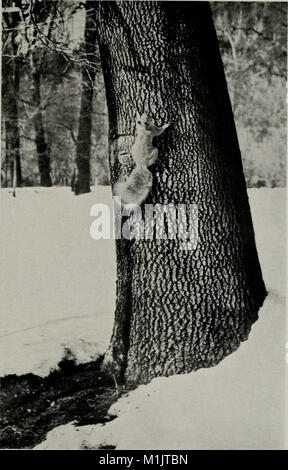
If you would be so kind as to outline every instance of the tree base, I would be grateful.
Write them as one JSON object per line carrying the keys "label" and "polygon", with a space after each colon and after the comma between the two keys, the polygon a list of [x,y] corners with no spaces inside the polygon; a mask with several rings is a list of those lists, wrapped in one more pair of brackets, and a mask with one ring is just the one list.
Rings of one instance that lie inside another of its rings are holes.
{"label": "tree base", "polygon": [[72,187],[72,191],[73,189],[74,191],[74,195],[79,195],[91,192],[90,185],[88,186],[80,186],[79,183],[77,183],[74,185],[74,189]]}
{"label": "tree base", "polygon": [[127,366],[125,373],[125,384],[130,387],[134,387],[136,385],[149,383],[155,377],[185,374],[204,368],[208,368],[216,366],[229,355],[237,351],[241,344],[248,339],[252,326],[259,319],[258,312],[264,302],[267,295],[267,291],[263,296],[263,300],[259,302],[258,310],[247,320],[241,324],[236,332],[229,329],[224,330],[223,325],[221,325],[218,334],[218,340],[213,343],[210,336],[201,339],[202,347],[190,349],[190,352],[177,350],[177,343],[175,343],[174,355],[172,348],[169,356],[164,363],[151,361],[151,357],[147,357],[147,363],[143,359],[141,364],[129,363],[129,355]]}

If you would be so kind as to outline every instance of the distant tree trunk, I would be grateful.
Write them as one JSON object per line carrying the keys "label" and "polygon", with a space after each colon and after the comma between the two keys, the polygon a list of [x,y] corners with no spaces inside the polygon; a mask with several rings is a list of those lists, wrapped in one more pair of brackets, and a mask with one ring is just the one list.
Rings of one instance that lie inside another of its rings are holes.
{"label": "distant tree trunk", "polygon": [[16,56],[12,59],[6,56],[2,58],[2,98],[3,110],[5,117],[6,158],[6,161],[11,171],[11,186],[13,181],[13,171],[14,159],[16,162],[16,186],[21,186],[23,182],[22,176],[20,152],[20,136],[18,112],[17,99],[19,94],[20,76],[20,63],[17,54],[18,45],[15,40],[16,30],[19,23],[19,13],[14,11],[9,14],[5,13],[5,18],[8,28],[14,29],[11,38],[11,55]]}
{"label": "distant tree trunk", "polygon": [[[16,164],[16,178],[15,183],[17,187],[21,186],[23,182],[22,175],[20,155],[20,142],[19,133],[18,118],[17,105],[15,99],[10,100],[10,109],[6,120],[5,121],[6,147],[6,156],[5,160],[10,168],[10,173],[11,187],[13,182],[14,174],[14,160]],[[13,103],[13,108],[11,100]],[[16,107],[15,109],[14,104]]]}
{"label": "distant tree trunk", "polygon": [[48,187],[52,186],[51,175],[50,160],[49,149],[46,141],[43,124],[41,106],[41,71],[37,59],[32,58],[32,73],[34,90],[33,95],[33,100],[35,107],[35,111],[33,119],[36,141],[36,145],[38,157],[38,164],[40,176],[40,185],[43,186]]}
{"label": "distant tree trunk", "polygon": [[91,180],[90,167],[91,139],[92,123],[92,114],[93,92],[95,77],[96,43],[97,35],[95,21],[95,2],[91,1],[86,1],[86,6],[85,41],[84,48],[86,57],[90,64],[82,67],[82,87],[81,104],[79,120],[79,125],[77,141],[77,153],[76,162],[78,169],[78,173],[77,180],[75,184],[75,194],[80,194],[90,192],[90,178]]}
{"label": "distant tree trunk", "polygon": [[1,147],[1,154],[0,158],[1,164],[1,187],[7,187],[7,168],[8,170],[7,163],[7,146],[6,131],[5,120],[3,112],[2,111],[1,120],[1,138],[2,142]]}
{"label": "distant tree trunk", "polygon": [[159,126],[170,121],[170,127],[156,140],[160,158],[155,166],[153,187],[146,203],[196,203],[199,209],[199,240],[196,251],[181,251],[179,240],[116,241],[117,263],[117,295],[114,327],[104,366],[120,378],[123,373],[128,383],[146,383],[156,376],[184,373],[218,364],[223,358],[237,349],[242,341],[247,339],[251,326],[258,317],[257,313],[264,300],[266,293],[258,258],[236,131],[216,35],[208,2],[99,2],[99,24],[100,46],[109,113],[109,137],[112,184],[120,174],[131,170],[131,162],[120,165],[117,158],[120,145],[129,152],[135,131],[136,112],[148,111]]}

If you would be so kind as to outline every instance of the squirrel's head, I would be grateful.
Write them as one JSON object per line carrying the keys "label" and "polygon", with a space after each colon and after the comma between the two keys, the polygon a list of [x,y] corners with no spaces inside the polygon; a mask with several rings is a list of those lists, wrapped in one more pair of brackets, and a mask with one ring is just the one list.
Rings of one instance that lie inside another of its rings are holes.
{"label": "squirrel's head", "polygon": [[169,123],[159,127],[155,125],[154,121],[147,113],[143,113],[141,116],[137,111],[136,120],[136,129],[140,129],[150,133],[154,136],[157,136],[161,134],[169,125]]}

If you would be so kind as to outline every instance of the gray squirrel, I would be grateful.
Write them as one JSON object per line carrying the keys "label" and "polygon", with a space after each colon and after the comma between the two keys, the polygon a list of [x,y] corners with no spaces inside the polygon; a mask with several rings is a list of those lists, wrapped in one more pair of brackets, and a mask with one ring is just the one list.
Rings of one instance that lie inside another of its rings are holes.
{"label": "gray squirrel", "polygon": [[135,141],[131,148],[130,153],[136,165],[128,177],[121,177],[116,182],[113,188],[114,195],[121,197],[121,203],[124,205],[140,205],[147,197],[152,187],[152,174],[149,170],[148,167],[155,163],[158,157],[158,149],[153,146],[153,138],[162,134],[169,125],[169,123],[160,127],[156,126],[153,120],[145,113],[140,116],[137,112],[136,121],[136,136]]}

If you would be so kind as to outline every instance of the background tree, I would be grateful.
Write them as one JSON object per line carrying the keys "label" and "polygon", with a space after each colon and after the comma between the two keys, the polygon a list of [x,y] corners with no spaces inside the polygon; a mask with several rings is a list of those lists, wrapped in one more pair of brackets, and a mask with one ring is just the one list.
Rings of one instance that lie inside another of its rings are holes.
{"label": "background tree", "polygon": [[[21,79],[19,83],[19,94],[10,94],[18,104],[20,149],[24,174],[24,185],[51,184],[51,178],[54,184],[70,184],[71,176],[75,167],[78,128],[81,134],[91,127],[90,140],[79,137],[78,152],[81,161],[81,149],[88,148],[92,165],[91,176],[93,182],[107,184],[109,177],[107,150],[107,120],[106,101],[102,74],[94,59],[99,56],[95,40],[95,24],[92,22],[86,32],[89,37],[89,42],[85,44],[85,2],[63,0],[46,2],[38,0],[17,0],[17,6],[10,0],[6,0],[7,8],[13,4],[20,15],[19,26],[8,27],[3,22],[3,34],[9,37],[9,41],[3,42],[3,57],[7,57],[7,66],[3,67],[3,75],[7,76],[10,83],[13,75],[11,67],[17,63],[21,64]],[[12,55],[11,46],[14,35],[17,41],[17,55]],[[2,182],[6,185],[4,176],[7,172],[4,158],[2,164]],[[98,93],[91,92],[91,80],[96,72],[94,80]],[[81,123],[79,127],[82,89],[83,90]],[[91,107],[91,113],[85,113],[85,106]],[[2,131],[2,142],[7,134]],[[3,125],[7,113],[3,112]],[[12,172],[8,180],[12,185]],[[89,15],[93,15],[94,10],[90,8]],[[84,86],[82,75],[87,79]],[[79,166],[85,169],[85,162]],[[4,93],[7,97],[7,86]]]}
{"label": "background tree", "polygon": [[136,113],[149,112],[159,126],[170,121],[169,129],[155,141],[159,151],[159,158],[153,170],[154,184],[146,203],[198,204],[199,210],[199,238],[197,249],[193,251],[182,250],[180,240],[116,240],[117,266],[117,295],[114,327],[110,345],[105,358],[105,366],[120,377],[124,373],[127,382],[147,382],[156,376],[190,372],[199,368],[213,366],[238,348],[240,342],[246,339],[266,294],[255,246],[254,236],[241,159],[233,117],[215,31],[208,3],[185,2],[115,2],[99,3],[99,30],[101,58],[106,88],[109,122],[110,164],[112,183],[122,174],[129,173],[133,165],[132,159],[121,166],[117,158],[120,149],[128,152],[134,139]]}
{"label": "background tree", "polygon": [[248,186],[284,186],[286,171],[286,108],[285,103],[287,70],[287,56],[286,52],[287,36],[287,5],[281,3],[263,2],[251,2],[244,4],[240,2],[213,2],[211,5],[213,13],[221,51],[240,142],[240,147],[242,151],[246,181]]}
{"label": "background tree", "polygon": [[5,149],[4,168],[4,185],[7,185],[8,175],[8,170],[10,173],[10,180],[13,181],[14,166],[16,166],[16,186],[22,186],[22,175],[20,155],[20,135],[17,96],[19,95],[20,75],[21,64],[17,57],[17,53],[19,45],[19,29],[21,22],[20,12],[17,8],[6,5],[3,12],[4,24],[6,28],[2,33],[2,47],[4,50],[2,53],[2,97],[3,119],[5,131],[5,138],[6,144]]}
{"label": "background tree", "polygon": [[[51,187],[49,151],[45,135],[42,118],[41,82],[43,57],[44,57],[43,50],[37,46],[39,26],[35,24],[38,22],[44,32],[47,19],[53,7],[55,18],[55,8],[58,2],[48,2],[44,3],[38,0],[31,1],[19,0],[5,2],[3,16],[8,15],[11,10],[15,11],[14,15],[17,15],[17,25],[10,23],[10,27],[4,29],[3,33],[12,39],[14,46],[14,55],[9,54],[9,50],[7,50],[7,42],[4,46],[3,56],[8,58],[3,68],[5,69],[3,75],[7,74],[8,84],[11,78],[11,74],[8,64],[11,63],[14,68],[14,93],[9,105],[6,109],[5,115],[17,108],[21,115],[21,103],[27,104],[33,109],[31,120],[33,124],[35,136],[29,138],[35,142],[38,154],[38,158],[40,177],[40,184]],[[21,91],[23,76],[30,67],[29,73],[31,80],[27,83],[28,101],[24,100]],[[17,146],[20,160],[21,119],[18,127],[18,135]],[[51,35],[53,20],[53,16],[48,23],[47,38]],[[19,69],[21,65],[21,80],[20,82]],[[5,88],[4,95],[7,88],[7,83],[4,83]]]}
{"label": "background tree", "polygon": [[[45,58],[46,48],[33,48],[30,54],[30,62],[33,87],[32,96],[32,100],[36,111],[33,114],[33,121],[35,132],[35,138],[37,151],[41,186],[52,186],[49,149],[43,125],[42,112],[41,86],[43,70],[43,65]],[[48,21],[49,25],[47,35],[47,39],[50,40],[53,29],[53,25],[56,15],[58,2],[44,2],[35,0],[35,1],[31,3],[31,7],[29,10],[33,26],[32,35],[32,41],[35,43],[39,34],[41,35],[38,24],[43,25]]]}
{"label": "background tree", "polygon": [[91,140],[93,93],[96,71],[97,56],[96,51],[96,31],[94,2],[87,0],[85,4],[86,16],[84,46],[86,62],[82,67],[82,87],[81,104],[79,120],[79,126],[77,142],[77,159],[76,159],[78,170],[77,180],[75,186],[75,194],[80,194],[90,192],[90,182],[91,178],[90,169]]}
{"label": "background tree", "polygon": [[[71,11],[71,6],[67,8],[67,2],[50,1],[46,2],[39,0],[34,0],[29,2],[29,15],[26,16],[26,23],[28,34],[26,49],[26,61],[28,65],[28,74],[32,79],[32,84],[29,91],[32,96],[32,111],[31,118],[34,126],[35,140],[38,156],[40,179],[40,184],[46,186],[51,186],[52,182],[51,177],[51,149],[53,142],[47,120],[47,113],[48,109],[55,98],[55,95],[59,97],[58,89],[63,84],[63,80],[67,79],[71,70],[72,55],[69,49],[69,40],[67,16]],[[61,176],[60,181],[68,182],[67,171],[66,168]],[[59,175],[58,174],[55,181],[59,181]]]}

